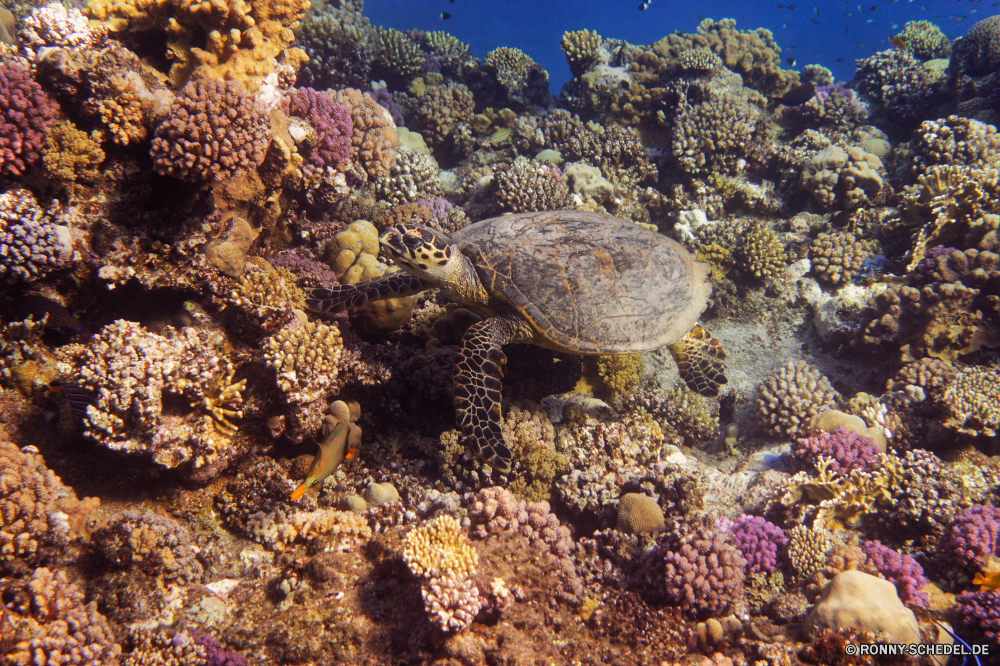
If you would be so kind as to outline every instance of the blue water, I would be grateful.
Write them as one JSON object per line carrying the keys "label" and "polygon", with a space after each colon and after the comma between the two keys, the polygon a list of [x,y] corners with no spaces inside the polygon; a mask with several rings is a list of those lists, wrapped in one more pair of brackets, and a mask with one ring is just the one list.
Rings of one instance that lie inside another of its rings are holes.
{"label": "blue water", "polygon": [[[737,19],[737,29],[768,28],[783,49],[782,57],[796,59],[796,70],[811,62],[829,67],[839,80],[849,80],[853,76],[855,60],[891,47],[887,38],[900,32],[908,20],[930,20],[952,39],[959,37],[975,22],[1000,12],[1000,1],[971,2],[963,0],[897,0],[893,2],[870,2],[859,6],[858,1],[795,2],[795,10],[777,8],[778,2],[741,2],[722,0],[707,3],[653,0],[646,11],[638,11],[638,0],[579,0],[572,2],[543,2],[539,0],[410,0],[366,0],[365,13],[374,24],[401,29],[445,30],[470,45],[478,58],[497,46],[512,46],[525,52],[548,70],[554,94],[571,76],[558,43],[566,30],[593,29],[606,38],[621,38],[635,44],[648,44],[674,31],[694,32],[702,17]],[[453,15],[448,20],[438,18],[443,11]]]}

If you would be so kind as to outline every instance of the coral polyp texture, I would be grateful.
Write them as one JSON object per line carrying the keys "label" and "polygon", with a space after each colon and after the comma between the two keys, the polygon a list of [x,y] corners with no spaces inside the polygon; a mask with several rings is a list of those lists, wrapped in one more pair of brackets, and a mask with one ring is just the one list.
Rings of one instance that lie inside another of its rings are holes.
{"label": "coral polyp texture", "polygon": [[[277,666],[287,664],[607,664],[611,666],[868,665],[844,647],[884,640],[990,644],[985,666],[1000,652],[1000,101],[1000,18],[976,2],[935,25],[917,3],[882,3],[839,14],[745,3],[752,29],[722,16],[664,28],[662,2],[592,12],[599,3],[538,3],[531,14],[496,3],[447,2],[414,26],[401,3],[287,0],[34,0],[0,5],[0,663],[22,666]],[[653,35],[640,45],[620,38],[639,24]],[[663,320],[679,329],[668,339],[649,322]],[[877,47],[862,34],[892,25]]]}
{"label": "coral polyp texture", "polygon": [[270,140],[270,125],[267,115],[240,83],[232,81],[212,81],[202,80],[189,83],[180,91],[171,106],[167,115],[156,127],[150,151],[155,169],[158,173],[193,182],[203,181],[220,175],[229,176],[238,170],[254,169],[263,161],[265,151]]}

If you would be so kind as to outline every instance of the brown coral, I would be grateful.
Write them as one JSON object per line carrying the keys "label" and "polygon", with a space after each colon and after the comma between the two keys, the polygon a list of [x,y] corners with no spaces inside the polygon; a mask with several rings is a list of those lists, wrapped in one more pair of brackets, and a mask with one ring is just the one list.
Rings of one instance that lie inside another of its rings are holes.
{"label": "brown coral", "polygon": [[842,233],[820,233],[810,246],[809,251],[813,271],[823,280],[833,285],[841,285],[852,281],[861,270],[865,262],[871,255],[863,243],[857,240],[854,234],[847,232]]}
{"label": "brown coral", "polygon": [[794,362],[790,361],[765,377],[758,389],[757,411],[768,430],[774,434],[792,438],[806,435],[813,417],[837,406],[839,396],[826,377],[815,368],[802,361]]}
{"label": "brown coral", "polygon": [[368,182],[375,182],[389,174],[395,162],[395,154],[398,143],[398,135],[390,114],[367,94],[353,88],[347,88],[337,91],[331,91],[327,93],[338,103],[346,105],[350,110],[353,123],[352,142],[356,157],[355,162],[349,172],[358,186]]}
{"label": "brown coral", "polygon": [[64,122],[57,125],[46,134],[42,160],[45,169],[55,178],[68,182],[82,181],[95,183],[100,177],[99,167],[106,157],[101,147],[101,134],[95,130],[88,135],[68,122]]}

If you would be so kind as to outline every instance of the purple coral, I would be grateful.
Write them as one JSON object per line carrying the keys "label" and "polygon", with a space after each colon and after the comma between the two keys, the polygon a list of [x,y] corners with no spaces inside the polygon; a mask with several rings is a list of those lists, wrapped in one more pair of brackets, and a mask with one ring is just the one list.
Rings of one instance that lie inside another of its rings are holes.
{"label": "purple coral", "polygon": [[453,207],[448,200],[441,197],[428,198],[418,199],[415,203],[424,207],[430,211],[433,219],[439,222],[443,222],[448,220],[449,214]]}
{"label": "purple coral", "polygon": [[699,529],[682,537],[679,543],[664,542],[657,550],[662,554],[665,598],[669,603],[679,606],[694,617],[721,617],[727,612],[736,612],[742,604],[744,597],[744,574],[746,562],[735,544],[732,536],[724,532],[716,533],[703,529]]}
{"label": "purple coral", "polygon": [[726,530],[733,535],[737,547],[747,562],[747,573],[770,573],[774,571],[778,562],[779,550],[787,544],[787,540],[782,529],[762,517],[743,514]]}
{"label": "purple coral", "polygon": [[880,451],[873,438],[865,437],[843,426],[831,432],[822,432],[814,436],[798,439],[792,446],[792,454],[804,465],[818,469],[820,457],[830,459],[829,471],[839,474],[848,474],[854,469],[868,469],[878,458]]}
{"label": "purple coral", "polygon": [[269,263],[273,266],[286,268],[300,278],[316,284],[321,287],[329,289],[339,285],[336,274],[325,264],[303,256],[292,250],[285,250],[268,259]]}
{"label": "purple coral", "polygon": [[922,285],[939,281],[936,275],[938,267],[938,257],[948,257],[955,248],[938,245],[927,250],[924,257],[914,268],[908,275],[909,281],[914,285]]}
{"label": "purple coral", "polygon": [[971,566],[982,567],[989,556],[995,554],[1000,536],[1000,510],[990,505],[974,505],[964,510],[954,519],[940,544],[940,550],[945,559],[950,560],[961,566]]}
{"label": "purple coral", "polygon": [[896,585],[899,598],[902,602],[926,607],[930,604],[928,595],[921,590],[929,583],[924,574],[922,566],[911,556],[897,552],[876,540],[864,542],[862,549],[867,557],[867,564],[888,580]]}
{"label": "purple coral", "polygon": [[397,127],[402,126],[405,124],[401,106],[395,100],[392,94],[385,88],[373,89],[368,93],[378,104],[388,111]]}
{"label": "purple coral", "polygon": [[198,80],[188,83],[177,96],[164,120],[157,125],[150,152],[155,170],[162,175],[169,175],[192,183],[207,180],[219,174],[230,177],[235,170],[254,169],[262,163],[270,140],[270,121],[267,114],[239,82]]}
{"label": "purple coral", "polygon": [[248,662],[244,656],[238,653],[224,650],[218,640],[209,634],[195,629],[190,629],[189,634],[194,643],[205,648],[206,652],[204,666],[247,666]]}
{"label": "purple coral", "polygon": [[59,107],[30,76],[29,72],[19,65],[0,65],[0,176],[20,176],[39,159],[46,129],[58,118]]}
{"label": "purple coral", "polygon": [[311,88],[299,88],[287,101],[287,115],[303,119],[313,128],[317,136],[315,143],[302,149],[307,164],[316,168],[337,167],[350,161],[354,153],[351,141],[353,129],[353,121],[348,107]]}
{"label": "purple coral", "polygon": [[994,650],[1000,645],[1000,590],[990,590],[977,592],[965,592],[957,597],[952,616],[954,630],[959,637],[971,644],[989,642]]}

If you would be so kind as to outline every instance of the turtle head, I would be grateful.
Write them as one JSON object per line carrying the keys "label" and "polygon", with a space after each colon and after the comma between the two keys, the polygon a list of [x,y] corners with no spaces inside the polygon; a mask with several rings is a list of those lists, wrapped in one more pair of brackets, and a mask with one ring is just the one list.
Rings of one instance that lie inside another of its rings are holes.
{"label": "turtle head", "polygon": [[420,278],[436,283],[444,285],[453,281],[460,262],[457,250],[446,236],[425,225],[404,222],[395,224],[387,228],[380,238],[381,245],[402,269]]}

